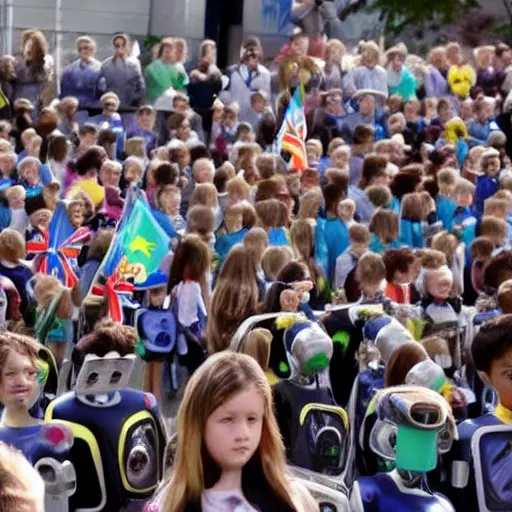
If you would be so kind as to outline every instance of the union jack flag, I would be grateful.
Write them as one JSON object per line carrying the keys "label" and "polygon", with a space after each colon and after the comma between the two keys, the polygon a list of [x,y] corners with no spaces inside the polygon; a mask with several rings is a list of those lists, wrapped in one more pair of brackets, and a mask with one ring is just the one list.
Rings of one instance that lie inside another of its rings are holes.
{"label": "union jack flag", "polygon": [[35,272],[39,272],[57,277],[66,287],[73,287],[78,281],[72,262],[77,258],[82,244],[86,242],[90,239],[91,235],[90,229],[86,227],[76,229],[72,226],[67,214],[66,201],[60,201],[54,213],[48,230],[42,230],[44,241],[32,241],[28,242],[26,247],[28,253],[37,255],[34,263],[34,267]]}
{"label": "union jack flag", "polygon": [[301,88],[297,87],[291,99],[284,118],[283,123],[275,141],[276,149],[278,153],[282,150],[290,152],[292,156],[290,164],[293,171],[301,171],[307,169],[307,157],[305,141],[307,134],[307,129]]}

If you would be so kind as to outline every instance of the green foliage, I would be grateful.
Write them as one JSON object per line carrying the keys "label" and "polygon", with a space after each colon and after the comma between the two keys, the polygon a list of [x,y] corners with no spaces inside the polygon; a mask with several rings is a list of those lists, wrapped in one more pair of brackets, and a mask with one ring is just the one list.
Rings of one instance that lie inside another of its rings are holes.
{"label": "green foliage", "polygon": [[360,6],[368,10],[373,11],[377,10],[383,13],[387,18],[386,31],[392,35],[397,35],[408,26],[421,27],[433,22],[438,25],[443,25],[456,22],[462,14],[474,8],[480,7],[479,0],[377,0],[371,1],[364,2],[358,2]]}

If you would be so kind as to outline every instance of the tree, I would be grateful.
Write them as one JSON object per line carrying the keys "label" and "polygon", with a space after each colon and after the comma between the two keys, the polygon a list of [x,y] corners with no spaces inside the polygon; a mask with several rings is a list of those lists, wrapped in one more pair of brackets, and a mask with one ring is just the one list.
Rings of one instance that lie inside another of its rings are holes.
{"label": "tree", "polygon": [[[422,27],[430,23],[441,25],[450,24],[456,22],[460,15],[480,6],[478,0],[349,0],[340,13],[341,20],[347,18],[351,13],[363,10],[372,11],[379,10],[386,19],[386,31],[391,35],[397,35],[408,26]],[[512,5],[511,0],[504,0]]]}

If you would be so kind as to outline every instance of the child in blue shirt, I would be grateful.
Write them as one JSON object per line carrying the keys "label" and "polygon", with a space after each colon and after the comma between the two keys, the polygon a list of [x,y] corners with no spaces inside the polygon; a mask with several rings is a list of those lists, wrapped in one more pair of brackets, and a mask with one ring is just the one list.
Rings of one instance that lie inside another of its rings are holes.
{"label": "child in blue shirt", "polygon": [[500,154],[499,151],[493,148],[488,148],[482,155],[482,159],[481,159],[483,175],[478,177],[476,187],[476,193],[475,204],[480,215],[482,215],[484,207],[484,201],[495,194],[499,188],[499,175],[501,168]]}
{"label": "child in blue shirt", "polygon": [[457,207],[454,213],[452,227],[453,231],[466,246],[468,248],[476,236],[476,228],[478,216],[478,212],[473,203],[475,192],[475,186],[468,180],[460,178],[455,186],[454,195]]}
{"label": "child in blue shirt", "polygon": [[439,190],[436,200],[437,219],[443,223],[443,229],[450,231],[452,228],[454,215],[457,208],[457,205],[453,198],[453,195],[457,180],[458,174],[456,170],[452,168],[444,168],[439,171],[436,177]]}
{"label": "child in blue shirt", "polygon": [[40,175],[41,163],[36,157],[27,156],[18,164],[18,171],[21,181],[22,186],[25,188],[27,198],[38,196],[42,193],[43,185]]}

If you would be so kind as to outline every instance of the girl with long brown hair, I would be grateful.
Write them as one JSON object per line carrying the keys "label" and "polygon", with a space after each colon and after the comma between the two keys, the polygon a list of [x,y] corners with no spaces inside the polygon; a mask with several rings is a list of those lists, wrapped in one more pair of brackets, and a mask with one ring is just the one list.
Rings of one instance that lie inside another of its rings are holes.
{"label": "girl with long brown hair", "polygon": [[305,220],[296,220],[292,225],[290,232],[291,244],[298,261],[304,264],[308,268],[310,278],[313,283],[313,288],[310,293],[310,299],[309,304],[314,309],[323,309],[325,305],[330,299],[330,288],[325,275],[315,262],[315,249],[314,232],[310,223]]}
{"label": "girl with long brown hair", "polygon": [[187,386],[178,414],[176,455],[171,475],[161,494],[160,501],[148,507],[148,511],[183,512],[193,510],[223,512],[233,510],[248,512],[263,510],[267,512],[310,512],[318,510],[318,506],[305,488],[292,480],[286,467],[284,449],[273,411],[271,390],[263,372],[256,361],[248,355],[235,353],[222,353],[210,357],[192,377]]}
{"label": "girl with long brown hair", "polygon": [[258,299],[259,293],[257,277],[257,266],[250,251],[244,245],[237,245],[232,248],[222,266],[219,275],[212,298],[208,316],[207,335],[209,352],[213,353],[225,350],[239,325],[247,318],[254,315],[258,312]]}
{"label": "girl with long brown hair", "polygon": [[203,360],[203,354],[202,339],[205,327],[209,302],[209,288],[211,259],[209,247],[196,235],[187,235],[177,247],[171,266],[168,287],[168,291],[174,302],[174,311],[177,317],[178,329],[177,350],[181,360],[182,364],[186,365],[191,374]]}

